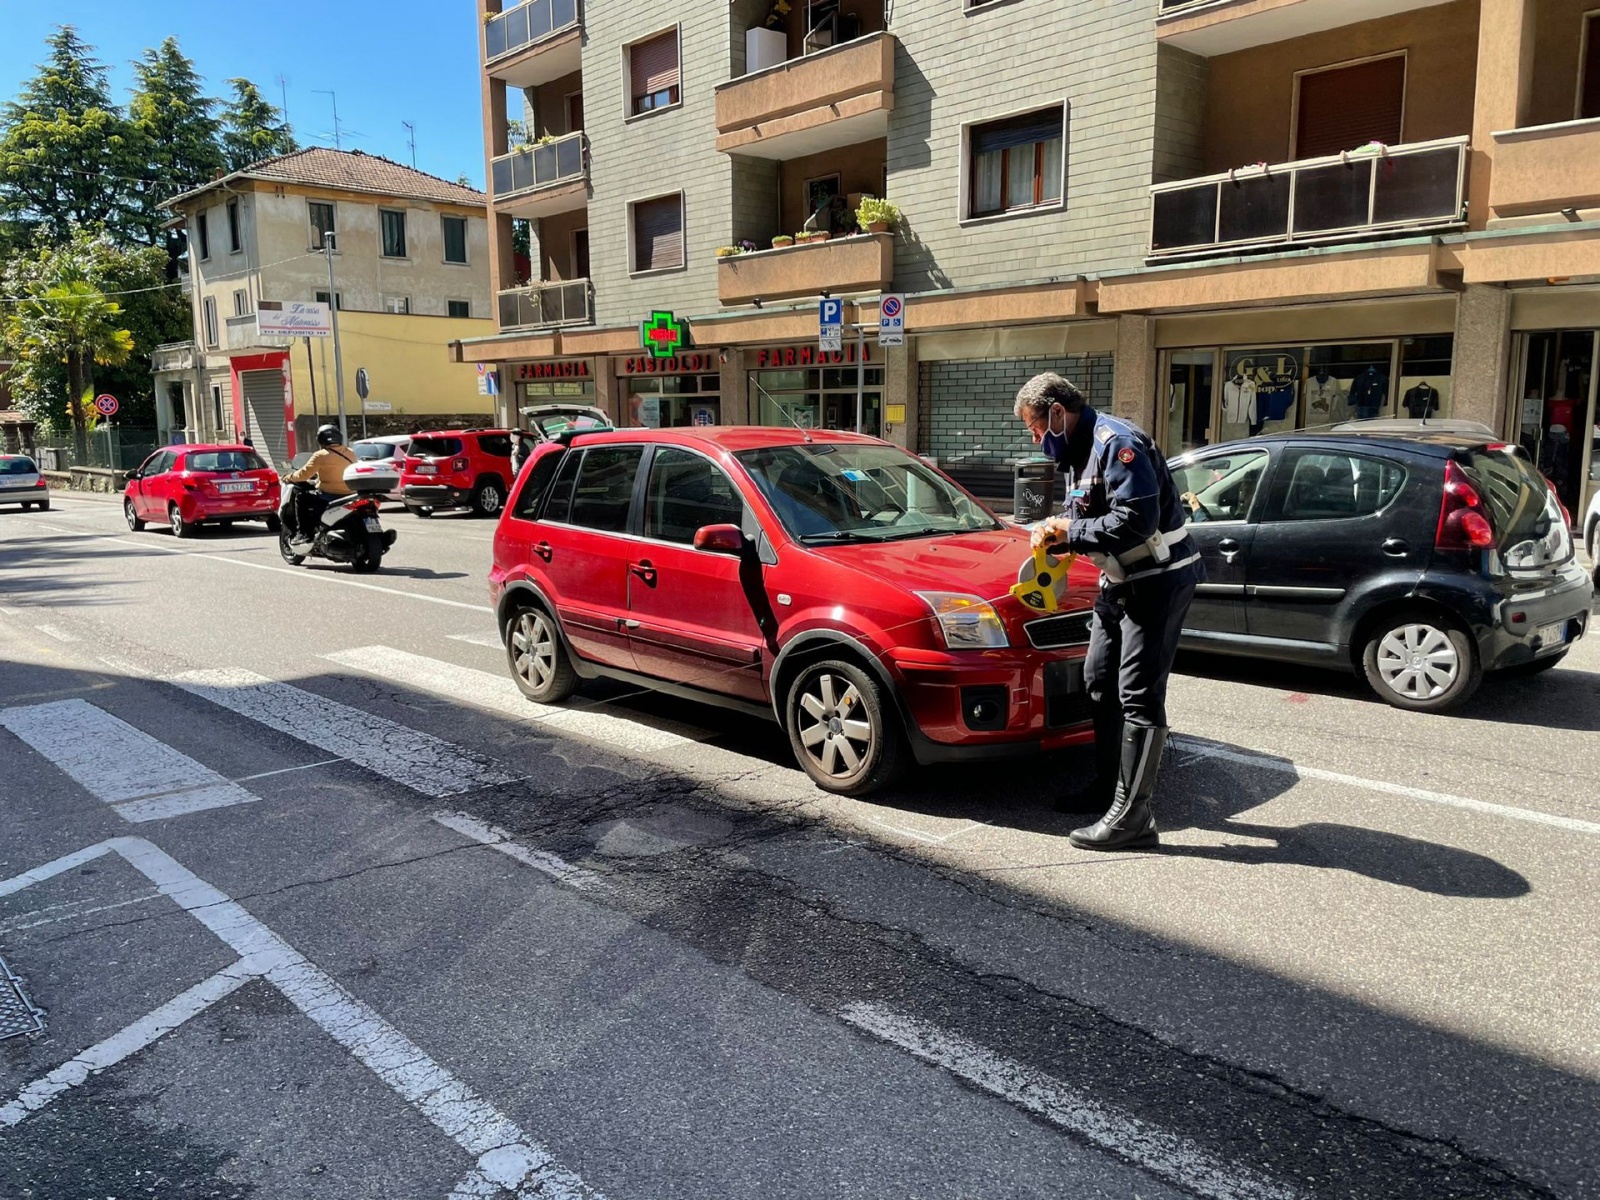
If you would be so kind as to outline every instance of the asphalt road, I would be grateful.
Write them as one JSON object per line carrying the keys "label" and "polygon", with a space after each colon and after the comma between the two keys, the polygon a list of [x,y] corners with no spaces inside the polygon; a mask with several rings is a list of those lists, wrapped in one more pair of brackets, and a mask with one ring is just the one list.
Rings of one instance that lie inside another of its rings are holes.
{"label": "asphalt road", "polygon": [[326,1198],[609,1197],[1566,1197],[1600,1197],[1600,888],[1600,642],[1592,638],[1540,679],[1488,682],[1463,714],[1404,715],[1371,699],[1353,678],[1187,658],[1173,687],[1174,743],[1160,787],[1161,853],[1099,857],[1070,848],[1052,797],[1087,761],[1072,753],[997,768],[924,770],[869,804],[811,788],[775,726],[616,688],[586,690],[557,715],[522,702],[506,675],[483,585],[493,527],[465,517],[390,517],[401,537],[380,575],[284,565],[259,525],[177,541],[164,531],[129,534],[110,499],[59,496],[51,513],[0,512],[0,952],[42,1014],[43,1031],[0,1040],[0,1197]]}

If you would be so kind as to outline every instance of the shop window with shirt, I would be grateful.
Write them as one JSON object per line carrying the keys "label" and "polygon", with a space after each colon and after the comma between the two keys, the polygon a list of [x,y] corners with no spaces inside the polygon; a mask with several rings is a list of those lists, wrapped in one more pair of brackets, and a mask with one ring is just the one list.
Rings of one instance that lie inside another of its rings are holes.
{"label": "shop window with shirt", "polygon": [[1518,348],[1522,366],[1522,394],[1518,440],[1553,486],[1571,514],[1585,512],[1588,498],[1600,477],[1600,436],[1596,433],[1597,420],[1594,371],[1600,334],[1591,329],[1534,332],[1520,335]]}
{"label": "shop window with shirt", "polygon": [[678,32],[676,28],[626,48],[631,88],[631,115],[638,115],[674,105],[681,101]]}
{"label": "shop window with shirt", "polygon": [[1060,206],[1063,194],[1065,127],[1065,105],[1059,105],[975,126],[969,130],[968,217],[974,218]]}
{"label": "shop window with shirt", "polygon": [[1444,418],[1451,416],[1451,376],[1453,364],[1453,335],[1402,338],[1399,379],[1396,388],[1396,416],[1418,420]]}

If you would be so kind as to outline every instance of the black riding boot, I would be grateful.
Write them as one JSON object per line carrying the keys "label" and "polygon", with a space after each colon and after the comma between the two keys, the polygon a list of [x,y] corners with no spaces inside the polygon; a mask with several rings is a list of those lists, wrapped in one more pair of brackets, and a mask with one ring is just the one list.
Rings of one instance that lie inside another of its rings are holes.
{"label": "black riding boot", "polygon": [[1061,813],[1080,813],[1105,810],[1114,802],[1121,757],[1121,746],[1124,723],[1120,708],[1101,708],[1097,706],[1094,712],[1095,744],[1095,775],[1085,786],[1062,797],[1056,802],[1055,811]]}
{"label": "black riding boot", "polygon": [[1112,850],[1154,847],[1160,842],[1151,802],[1168,731],[1159,727],[1128,726],[1121,741],[1120,774],[1113,803],[1104,816],[1094,825],[1073,830],[1068,838],[1074,846],[1087,849]]}

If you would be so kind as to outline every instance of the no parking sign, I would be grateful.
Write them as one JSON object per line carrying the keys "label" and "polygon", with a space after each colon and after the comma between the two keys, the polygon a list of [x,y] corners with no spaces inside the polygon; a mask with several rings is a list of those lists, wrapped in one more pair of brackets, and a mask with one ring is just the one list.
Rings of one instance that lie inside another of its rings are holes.
{"label": "no parking sign", "polygon": [[880,346],[898,346],[904,344],[904,296],[900,294],[884,294],[880,296],[879,309],[879,331],[878,338]]}
{"label": "no parking sign", "polygon": [[111,394],[101,394],[94,400],[94,407],[103,416],[109,417],[115,414],[119,408],[119,401]]}

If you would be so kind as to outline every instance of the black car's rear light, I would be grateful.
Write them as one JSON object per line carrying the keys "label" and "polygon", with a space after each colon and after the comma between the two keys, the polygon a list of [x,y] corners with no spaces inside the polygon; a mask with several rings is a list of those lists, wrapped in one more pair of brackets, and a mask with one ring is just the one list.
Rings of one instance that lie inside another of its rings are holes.
{"label": "black car's rear light", "polygon": [[1443,492],[1435,542],[1436,549],[1465,551],[1495,546],[1496,537],[1481,496],[1455,461],[1450,459],[1445,466]]}

